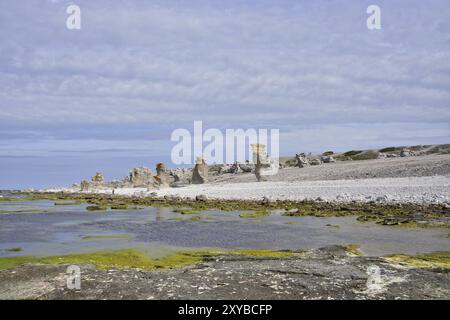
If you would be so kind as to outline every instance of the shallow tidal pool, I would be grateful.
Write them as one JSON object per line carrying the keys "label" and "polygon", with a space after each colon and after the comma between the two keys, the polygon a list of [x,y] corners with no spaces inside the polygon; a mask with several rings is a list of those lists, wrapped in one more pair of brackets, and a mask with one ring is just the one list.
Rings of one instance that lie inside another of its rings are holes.
{"label": "shallow tidal pool", "polygon": [[355,217],[294,217],[284,216],[275,211],[268,215],[259,216],[240,212],[226,212],[211,210],[199,212],[187,211],[181,213],[171,208],[149,207],[122,210],[90,211],[86,210],[87,204],[70,203],[55,205],[54,201],[39,200],[35,201],[8,201],[0,202],[0,257],[25,255],[40,256],[47,256],[115,249],[132,248],[140,248],[155,257],[163,256],[169,252],[183,248],[264,249],[307,249],[339,244],[358,244],[364,254],[374,256],[396,253],[414,254],[450,250],[449,230],[437,228],[404,228],[381,226],[368,222],[358,222]]}

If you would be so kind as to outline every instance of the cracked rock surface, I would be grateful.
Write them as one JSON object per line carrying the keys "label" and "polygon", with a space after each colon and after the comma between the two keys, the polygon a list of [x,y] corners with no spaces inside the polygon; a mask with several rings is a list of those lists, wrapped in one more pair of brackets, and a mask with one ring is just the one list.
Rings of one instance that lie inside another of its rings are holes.
{"label": "cracked rock surface", "polygon": [[[337,245],[313,250],[293,257],[271,258],[228,255],[215,257],[193,266],[175,269],[149,271],[132,269],[122,270],[100,270],[91,265],[81,265],[81,290],[69,290],[66,285],[67,277],[66,270],[68,265],[25,265],[14,268],[0,271],[0,299],[450,299],[450,269],[436,268],[414,268],[389,262],[382,258],[355,256]],[[370,270],[379,270],[379,277],[373,279]]]}

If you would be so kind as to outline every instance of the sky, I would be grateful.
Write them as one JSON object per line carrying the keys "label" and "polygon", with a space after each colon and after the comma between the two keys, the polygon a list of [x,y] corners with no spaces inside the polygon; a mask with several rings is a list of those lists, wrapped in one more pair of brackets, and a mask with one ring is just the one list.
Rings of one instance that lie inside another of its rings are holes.
{"label": "sky", "polygon": [[[170,153],[174,143],[170,139],[172,131],[178,128],[193,130],[193,121],[202,120],[204,128],[272,128],[280,130],[280,153],[337,151],[403,145],[450,143],[450,2],[446,0],[358,0],[188,1],[112,1],[6,0],[0,2],[0,189],[34,188],[69,185],[102,171],[108,179],[121,179],[134,167],[143,165],[153,169],[157,161],[163,161],[171,168]],[[81,30],[68,30],[66,7],[76,3],[81,9]],[[366,8],[373,3],[381,8],[381,30],[368,30]]]}

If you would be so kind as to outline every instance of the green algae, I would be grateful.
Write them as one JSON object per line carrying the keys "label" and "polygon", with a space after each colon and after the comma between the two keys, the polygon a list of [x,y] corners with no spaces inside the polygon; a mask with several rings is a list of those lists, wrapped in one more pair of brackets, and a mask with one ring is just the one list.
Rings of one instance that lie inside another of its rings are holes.
{"label": "green algae", "polygon": [[192,209],[176,209],[172,211],[178,213],[185,215],[194,214],[196,214],[201,212],[200,210]]}
{"label": "green algae", "polygon": [[412,267],[421,268],[439,267],[442,268],[450,269],[450,252],[433,252],[433,253],[414,255],[395,254],[386,256],[384,257],[387,261],[404,265]]}
{"label": "green algae", "polygon": [[87,206],[86,209],[88,211],[105,211],[109,208],[103,206],[93,205],[89,206]]}
{"label": "green algae", "polygon": [[135,268],[149,270],[163,268],[176,268],[193,265],[203,261],[207,258],[223,255],[239,255],[248,257],[263,258],[284,258],[298,256],[304,253],[299,251],[255,249],[227,250],[216,250],[212,249],[208,250],[190,250],[176,251],[160,258],[153,258],[141,251],[136,249],[123,249],[112,251],[102,251],[91,253],[74,254],[59,256],[43,257],[21,256],[0,258],[0,269],[10,269],[25,264],[91,264],[100,269],[124,269]]}
{"label": "green algae", "polygon": [[46,213],[50,212],[48,210],[32,209],[20,209],[18,210],[0,210],[0,214],[7,214],[24,213]]}
{"label": "green algae", "polygon": [[22,248],[20,247],[14,247],[10,248],[0,249],[0,251],[13,252],[18,252],[22,251]]}
{"label": "green algae", "polygon": [[270,214],[269,212],[265,211],[257,211],[255,212],[247,213],[243,213],[239,214],[239,217],[244,218],[255,218],[269,216]]}
{"label": "green algae", "polygon": [[[358,221],[378,221],[387,217],[401,217],[413,215],[418,212],[423,213],[426,217],[425,225],[429,224],[430,227],[442,227],[442,224],[437,224],[431,221],[437,218],[448,217],[450,214],[450,208],[437,204],[408,204],[371,202],[365,203],[360,202],[354,203],[342,203],[320,202],[309,200],[297,201],[283,200],[279,200],[266,203],[262,201],[252,200],[222,200],[210,199],[206,201],[197,201],[193,199],[180,198],[168,199],[152,197],[146,197],[97,194],[75,193],[68,194],[64,193],[33,193],[27,196],[35,200],[42,199],[52,199],[81,201],[102,207],[109,207],[122,204],[127,204],[129,209],[133,206],[150,207],[171,207],[192,214],[194,210],[199,212],[207,210],[217,210],[229,212],[256,211],[269,211],[282,209],[286,211],[282,215],[297,217],[305,216],[326,217],[358,216]],[[297,209],[297,212],[288,212],[292,209]],[[425,227],[421,223],[418,227]],[[410,227],[415,227],[411,223]]]}
{"label": "green algae", "polygon": [[126,210],[128,209],[128,205],[126,204],[114,204],[116,205],[112,205],[109,207],[113,210]]}
{"label": "green algae", "polygon": [[84,202],[80,201],[58,201],[60,202],[55,202],[54,205],[57,206],[73,206],[80,205]]}

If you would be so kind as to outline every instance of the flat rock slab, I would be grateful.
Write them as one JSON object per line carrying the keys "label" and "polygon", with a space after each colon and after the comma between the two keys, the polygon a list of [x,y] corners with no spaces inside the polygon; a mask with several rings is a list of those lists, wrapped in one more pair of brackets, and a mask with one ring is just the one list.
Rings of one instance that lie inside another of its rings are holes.
{"label": "flat rock slab", "polygon": [[[412,268],[390,263],[383,259],[352,255],[340,247],[328,247],[310,251],[300,256],[281,258],[261,258],[229,255],[216,257],[191,267],[157,271],[127,270],[99,270],[89,265],[81,265],[81,290],[69,290],[66,286],[67,277],[66,270],[68,265],[25,265],[11,269],[0,271],[0,299],[448,299],[450,295],[450,269],[434,268]],[[375,268],[380,270],[380,277],[375,287],[367,285],[370,271]]]}

